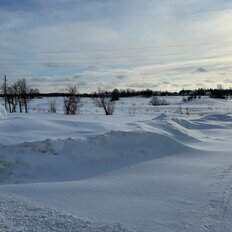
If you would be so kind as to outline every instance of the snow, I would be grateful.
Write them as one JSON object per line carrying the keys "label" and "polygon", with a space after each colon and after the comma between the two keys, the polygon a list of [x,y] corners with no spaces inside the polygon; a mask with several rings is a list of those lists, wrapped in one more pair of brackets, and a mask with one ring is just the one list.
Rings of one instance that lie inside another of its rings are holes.
{"label": "snow", "polygon": [[2,119],[6,119],[7,117],[7,113],[4,107],[0,105],[0,121]]}
{"label": "snow", "polygon": [[[95,108],[92,104],[91,99],[83,99],[84,104],[80,110],[80,114],[76,116],[67,116],[62,113],[62,99],[57,99],[59,109],[57,114],[47,113],[48,99],[40,99],[32,101],[30,114],[12,114],[5,120],[0,121],[0,183],[0,200],[1,204],[0,217],[0,231],[34,231],[65,231],[130,231],[125,228],[140,232],[144,231],[149,232],[202,231],[206,232],[219,231],[227,232],[232,231],[232,225],[231,221],[232,213],[231,189],[232,185],[232,159],[231,152],[232,126],[231,101],[218,100],[206,98],[198,99],[183,104],[181,97],[164,97],[172,105],[156,107],[149,105],[149,99],[137,98],[120,99],[117,103],[117,109],[114,116],[105,116],[101,110]],[[37,110],[43,106],[45,110]]]}
{"label": "snow", "polygon": [[44,207],[40,207],[36,205],[31,202],[25,200],[11,195],[0,194],[0,202],[1,206],[0,219],[0,224],[1,226],[0,231],[8,232],[12,232],[16,231],[20,232],[47,231],[59,232],[68,231],[72,232],[76,231],[81,232],[130,232],[120,224],[103,224],[105,223],[75,217],[56,210]]}

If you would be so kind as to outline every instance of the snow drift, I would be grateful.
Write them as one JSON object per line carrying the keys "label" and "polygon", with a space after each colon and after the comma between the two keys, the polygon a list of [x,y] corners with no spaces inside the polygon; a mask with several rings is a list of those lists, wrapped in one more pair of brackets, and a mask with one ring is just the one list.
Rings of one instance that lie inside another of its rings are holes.
{"label": "snow drift", "polygon": [[42,141],[28,142],[12,145],[0,145],[1,150],[0,163],[1,181],[7,183],[53,181],[75,180],[82,179],[101,174],[128,166],[134,164],[166,156],[168,156],[190,151],[194,152],[194,149],[169,136],[157,133],[146,131],[132,131],[128,132],[120,131],[111,131],[109,132],[95,136],[89,136],[85,139],[71,139],[73,138],[55,140],[47,139]]}
{"label": "snow drift", "polygon": [[[10,115],[7,120],[0,121],[0,193],[0,202],[1,206],[0,215],[0,230],[11,231],[40,230],[39,225],[43,231],[72,231],[74,227],[82,231],[128,231],[122,226],[114,223],[119,222],[140,232],[186,231],[231,231],[231,172],[232,168],[231,145],[231,114],[227,114],[229,106],[218,107],[213,105],[208,108],[209,99],[198,106],[199,99],[185,107],[191,107],[190,114],[175,112],[178,105],[159,108],[149,108],[144,116],[144,111],[137,111],[135,116],[124,117],[126,111],[118,111],[111,118],[100,115],[81,114],[77,116],[66,116],[62,114],[35,113]],[[120,109],[130,106],[131,102],[126,105],[122,104]],[[18,197],[7,196],[11,193]],[[217,110],[212,114],[212,107]],[[96,220],[105,222],[99,224]]]}
{"label": "snow drift", "polygon": [[[93,122],[78,122],[75,117],[65,121],[64,117],[50,118],[50,117],[43,120],[37,120],[29,117],[24,120],[17,118],[11,123],[12,119],[1,125],[2,131],[7,131],[12,126],[17,128],[15,136],[20,138],[11,142],[6,133],[0,140],[7,141],[4,145],[0,143],[0,181],[3,183],[22,183],[43,182],[79,180],[99,175],[143,162],[177,154],[186,153],[190,153],[194,154],[199,148],[198,144],[204,136],[200,131],[205,130],[210,130],[225,127],[216,121],[209,121],[220,116],[213,115],[192,120],[180,118],[173,118],[163,113],[158,116],[150,120],[129,123],[110,131],[109,125],[105,123]],[[35,133],[25,142],[21,141],[23,137],[19,135],[28,136],[34,129]],[[229,115],[222,116],[227,123]],[[53,138],[47,138],[53,132],[54,132]],[[16,133],[20,130],[20,135]]]}

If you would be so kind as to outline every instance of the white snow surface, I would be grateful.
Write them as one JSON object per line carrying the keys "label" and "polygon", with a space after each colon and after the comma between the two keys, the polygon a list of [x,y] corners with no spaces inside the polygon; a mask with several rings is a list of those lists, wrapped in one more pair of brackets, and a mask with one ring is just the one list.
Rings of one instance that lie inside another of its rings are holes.
{"label": "white snow surface", "polygon": [[41,231],[48,232],[46,231],[61,232],[67,231],[74,232],[104,232],[108,231],[113,232],[129,232],[129,230],[125,229],[122,225],[118,224],[105,224],[101,222],[97,222],[81,218],[77,218],[72,215],[66,214],[60,211],[44,207],[40,207],[35,205],[31,202],[25,200],[11,195],[9,196],[0,193],[0,203],[1,207],[0,216],[0,231],[9,232],[34,232]]}
{"label": "white snow surface", "polygon": [[61,111],[62,103],[61,99],[57,99],[60,110],[57,114],[47,113],[48,99],[39,99],[32,102],[30,114],[12,114],[5,120],[0,120],[0,205],[0,231],[121,231],[172,232],[178,231],[192,232],[197,231],[210,232],[214,231],[227,232],[232,232],[232,196],[231,192],[232,184],[232,126],[231,101],[216,100],[207,98],[197,99],[188,103],[182,103],[179,97],[165,97],[172,104],[168,106],[153,107],[148,104],[149,99],[139,98],[121,99],[117,104],[117,109],[114,116],[106,116],[98,109],[94,108],[90,99],[83,99],[84,104],[80,110],[80,115],[70,116],[63,115]]}
{"label": "white snow surface", "polygon": [[7,117],[7,113],[4,107],[0,105],[0,120],[8,118]]}

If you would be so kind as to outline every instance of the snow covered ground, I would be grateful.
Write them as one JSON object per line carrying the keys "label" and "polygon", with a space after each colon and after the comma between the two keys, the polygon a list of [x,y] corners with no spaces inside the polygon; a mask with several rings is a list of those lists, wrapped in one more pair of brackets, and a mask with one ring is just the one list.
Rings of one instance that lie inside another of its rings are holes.
{"label": "snow covered ground", "polygon": [[49,99],[40,99],[32,101],[30,114],[9,114],[7,119],[0,121],[0,201],[1,205],[0,216],[0,231],[132,231],[145,232],[201,231],[208,232],[215,231],[232,232],[232,196],[231,192],[232,184],[232,113],[232,102],[207,98],[197,99],[187,103],[182,103],[182,97],[165,97],[171,105],[156,107],[149,105],[149,99],[135,97],[122,99],[117,103],[115,115],[111,116],[104,116],[102,111],[94,106],[89,98],[82,99],[83,105],[80,110],[80,114],[75,116],[65,116],[62,112],[62,99],[57,99],[58,114],[47,113]]}
{"label": "snow covered ground", "polygon": [[25,200],[14,196],[7,196],[0,193],[1,212],[0,210],[0,224],[1,226],[0,231],[18,231],[23,232],[28,231],[32,232],[43,231],[45,232],[50,231],[57,231],[62,232],[67,231],[90,232],[103,232],[107,231],[114,232],[130,232],[124,228],[119,224],[106,224],[85,219],[81,218],[76,218],[75,216],[66,214],[60,211],[59,211],[45,207],[41,207],[37,206],[31,202]]}

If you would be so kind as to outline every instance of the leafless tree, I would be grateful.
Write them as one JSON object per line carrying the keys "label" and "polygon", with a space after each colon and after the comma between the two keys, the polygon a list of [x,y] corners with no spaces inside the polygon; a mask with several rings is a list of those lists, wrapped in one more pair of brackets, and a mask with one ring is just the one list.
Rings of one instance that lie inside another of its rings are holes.
{"label": "leafless tree", "polygon": [[8,110],[8,106],[6,94],[8,86],[6,82],[2,82],[4,83],[1,83],[0,88],[0,93],[3,94],[3,98],[5,102],[5,109]]}
{"label": "leafless tree", "polygon": [[153,96],[150,101],[150,104],[154,106],[169,105],[169,103],[164,99],[160,99],[156,96]]}
{"label": "leafless tree", "polygon": [[34,96],[31,94],[35,94],[39,93],[39,89],[30,89],[28,86],[26,79],[23,78],[11,83],[7,83],[5,82],[1,85],[0,86],[0,92],[4,94],[4,96],[3,97],[6,103],[6,110],[10,112],[11,113],[17,112],[17,108],[19,108],[20,113],[22,113],[24,108],[26,114],[27,112],[28,114],[28,105],[31,100]]}
{"label": "leafless tree", "polygon": [[112,101],[110,96],[109,96],[106,94],[104,89],[99,88],[97,93],[93,96],[93,101],[94,105],[98,107],[103,109],[106,115],[112,115],[114,113],[115,107],[115,102]]}
{"label": "leafless tree", "polygon": [[68,115],[73,115],[77,114],[79,106],[80,106],[80,96],[78,96],[78,89],[76,85],[69,85],[66,89],[66,91],[68,95],[67,97],[64,97],[64,113]]}
{"label": "leafless tree", "polygon": [[10,113],[12,113],[16,111],[16,102],[13,100],[15,100],[13,96],[14,94],[14,92],[12,86],[7,86],[7,90],[6,101],[8,105],[8,109]]}
{"label": "leafless tree", "polygon": [[12,93],[13,93],[12,98],[12,112],[16,112],[16,108],[19,103],[20,98],[19,95],[19,88],[17,82],[15,82],[11,85]]}
{"label": "leafless tree", "polygon": [[22,107],[24,107],[25,113],[28,113],[28,105],[31,99],[28,96],[28,94],[30,90],[27,84],[27,82],[25,78],[21,79],[20,78],[17,82],[18,87],[19,103],[20,112],[22,112]]}
{"label": "leafless tree", "polygon": [[[7,110],[11,113],[16,112],[16,108],[18,103],[17,93],[18,94],[17,90],[17,86],[15,82],[13,84],[9,85],[7,84],[5,87],[5,83],[1,85],[1,92],[3,92],[4,94],[4,98],[6,102],[6,106]],[[6,91],[6,95],[5,92],[5,90]]]}

